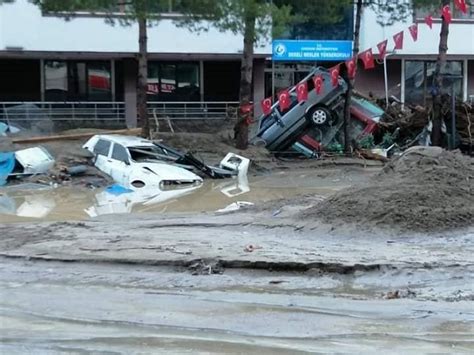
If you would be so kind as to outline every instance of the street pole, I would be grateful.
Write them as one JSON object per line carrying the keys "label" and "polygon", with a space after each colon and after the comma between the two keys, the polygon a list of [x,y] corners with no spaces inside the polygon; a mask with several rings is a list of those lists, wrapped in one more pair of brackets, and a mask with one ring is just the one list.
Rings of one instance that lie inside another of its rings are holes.
{"label": "street pole", "polygon": [[387,56],[384,56],[384,69],[385,93],[386,105],[387,109],[389,105],[388,88],[388,80],[387,63]]}

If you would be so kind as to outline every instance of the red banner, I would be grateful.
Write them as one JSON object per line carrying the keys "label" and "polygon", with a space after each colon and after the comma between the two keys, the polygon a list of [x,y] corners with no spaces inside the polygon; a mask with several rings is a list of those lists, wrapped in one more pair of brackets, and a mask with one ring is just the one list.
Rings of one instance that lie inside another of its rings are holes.
{"label": "red banner", "polygon": [[314,89],[315,89],[317,95],[319,95],[321,92],[323,84],[323,78],[321,74],[320,74],[316,76],[313,76]]}
{"label": "red banner", "polygon": [[379,53],[379,55],[380,59],[384,59],[386,55],[387,46],[388,42],[388,40],[386,40],[384,41],[379,43],[377,46]]}
{"label": "red banner", "polygon": [[339,64],[329,69],[331,77],[331,82],[333,87],[337,87],[339,84],[339,76],[340,66]]}
{"label": "red banner", "polygon": [[296,86],[297,96],[297,101],[299,102],[306,101],[308,98],[308,86],[306,81],[300,83]]}
{"label": "red banner", "polygon": [[351,59],[346,61],[345,63],[347,70],[348,78],[350,79],[354,79],[355,77],[357,67],[356,66],[356,57],[354,57]]}
{"label": "red banner", "polygon": [[393,38],[395,45],[394,49],[403,49],[404,36],[404,32],[402,31],[393,36]]}
{"label": "red banner", "polygon": [[272,109],[272,99],[270,98],[265,98],[265,99],[261,101],[261,107],[264,115],[268,115],[271,113]]}
{"label": "red banner", "polygon": [[450,24],[452,20],[451,10],[449,5],[445,5],[442,9],[442,16],[447,24]]}
{"label": "red banner", "polygon": [[415,43],[417,41],[418,37],[418,24],[414,24],[409,27],[409,29],[410,33]]}
{"label": "red banner", "polygon": [[359,56],[363,62],[364,65],[364,69],[373,69],[375,66],[373,53],[371,48],[359,54]]}
{"label": "red banner", "polygon": [[432,29],[433,23],[433,17],[430,15],[429,15],[425,17],[425,23],[430,27],[428,28]]}
{"label": "red banner", "polygon": [[289,91],[286,89],[284,90],[283,90],[278,94],[279,106],[282,112],[286,110],[290,107],[291,103]]}

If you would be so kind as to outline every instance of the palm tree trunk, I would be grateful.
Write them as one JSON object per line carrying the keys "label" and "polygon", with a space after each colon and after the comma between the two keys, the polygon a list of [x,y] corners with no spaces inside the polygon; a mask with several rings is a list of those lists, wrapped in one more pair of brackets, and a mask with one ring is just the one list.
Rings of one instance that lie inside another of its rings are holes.
{"label": "palm tree trunk", "polygon": [[150,136],[148,115],[147,110],[147,83],[148,79],[147,58],[147,22],[146,18],[139,18],[138,22],[139,30],[139,42],[138,65],[137,95],[137,108],[139,125],[142,129],[142,136],[146,137]]}
{"label": "palm tree trunk", "polygon": [[[439,51],[434,74],[433,79],[432,103],[433,107],[433,124],[431,136],[432,146],[442,146],[442,113],[441,90],[443,83],[443,77],[441,73],[441,68],[446,62],[446,58],[448,47],[449,25],[443,17],[440,34]],[[450,0],[442,0],[442,7],[450,4]]]}

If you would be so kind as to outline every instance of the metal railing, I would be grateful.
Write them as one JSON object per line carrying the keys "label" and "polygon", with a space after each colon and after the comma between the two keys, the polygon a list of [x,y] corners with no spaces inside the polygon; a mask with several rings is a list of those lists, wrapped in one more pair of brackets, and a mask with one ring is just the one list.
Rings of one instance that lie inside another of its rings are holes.
{"label": "metal railing", "polygon": [[[0,121],[8,122],[23,121],[39,121],[43,120],[62,121],[124,121],[126,116],[125,107],[125,102],[0,102]],[[196,119],[200,120],[205,119],[233,119],[237,117],[238,102],[186,102],[148,102],[148,114],[150,119],[191,120]]]}
{"label": "metal railing", "polygon": [[179,119],[191,120],[196,119],[200,120],[205,119],[232,119],[237,118],[237,114],[239,102],[186,102],[148,102],[148,108],[149,116],[154,118]]}
{"label": "metal railing", "polygon": [[57,121],[78,120],[76,121],[88,120],[121,121],[125,119],[125,107],[124,102],[0,102],[0,120],[9,122],[22,121],[35,121],[48,120]]}

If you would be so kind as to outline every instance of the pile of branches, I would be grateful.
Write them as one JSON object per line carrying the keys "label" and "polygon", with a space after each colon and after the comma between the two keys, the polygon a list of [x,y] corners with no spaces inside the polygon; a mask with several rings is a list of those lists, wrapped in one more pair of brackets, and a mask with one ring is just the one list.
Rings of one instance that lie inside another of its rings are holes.
{"label": "pile of branches", "polygon": [[[396,135],[396,140],[406,147],[411,145],[423,131],[430,121],[431,113],[431,106],[426,107],[406,105],[402,107],[401,103],[393,100],[387,108],[383,100],[377,100],[378,105],[385,109],[385,113],[379,125],[384,131]],[[470,104],[457,101],[455,106],[456,124],[456,132],[461,144],[468,147],[474,147],[474,107]],[[452,108],[450,97],[443,97],[442,113],[448,132],[451,130]]]}
{"label": "pile of branches", "polygon": [[[470,147],[474,147],[474,107],[467,103],[457,102],[455,106],[456,126],[457,135],[458,134],[462,144]],[[446,124],[450,124],[452,115],[452,106],[443,106],[443,114]]]}

